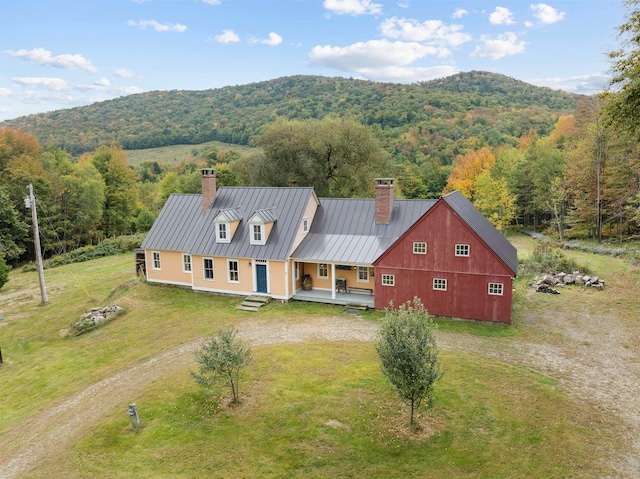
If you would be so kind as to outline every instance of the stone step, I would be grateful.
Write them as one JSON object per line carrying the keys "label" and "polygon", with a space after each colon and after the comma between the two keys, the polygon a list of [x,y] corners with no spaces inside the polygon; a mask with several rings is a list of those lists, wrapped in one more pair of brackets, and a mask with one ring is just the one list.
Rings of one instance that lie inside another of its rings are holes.
{"label": "stone step", "polygon": [[368,310],[368,306],[364,304],[350,303],[346,305],[345,304],[345,309],[352,309],[361,310],[365,311]]}
{"label": "stone step", "polygon": [[256,312],[261,308],[258,306],[249,306],[242,304],[241,304],[236,307],[237,310],[240,310],[252,312]]}
{"label": "stone step", "polygon": [[271,301],[271,297],[267,296],[252,295],[245,298],[245,301],[255,302],[258,303],[267,304]]}

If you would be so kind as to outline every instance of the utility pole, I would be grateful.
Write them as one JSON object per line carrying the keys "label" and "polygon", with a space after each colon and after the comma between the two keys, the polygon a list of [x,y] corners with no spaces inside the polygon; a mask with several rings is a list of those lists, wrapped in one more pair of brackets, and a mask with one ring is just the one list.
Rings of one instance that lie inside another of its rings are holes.
{"label": "utility pole", "polygon": [[25,206],[31,209],[33,226],[36,257],[38,267],[39,279],[42,300],[42,304],[44,305],[48,304],[48,298],[45,284],[42,260],[42,257],[36,208],[36,203],[32,184],[28,184],[29,194],[29,198],[25,199]]}

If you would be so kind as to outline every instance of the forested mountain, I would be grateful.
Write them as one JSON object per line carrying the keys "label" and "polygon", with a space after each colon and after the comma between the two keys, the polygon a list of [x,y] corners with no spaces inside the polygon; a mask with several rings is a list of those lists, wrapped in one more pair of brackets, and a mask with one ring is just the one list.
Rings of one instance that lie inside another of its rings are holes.
{"label": "forested mountain", "polygon": [[86,106],[27,116],[4,122],[0,125],[23,129],[35,135],[43,145],[55,144],[73,155],[95,150],[98,146],[117,142],[127,149],[138,149],[178,144],[195,144],[215,140],[246,145],[263,127],[277,118],[306,120],[322,118],[329,114],[349,116],[369,127],[389,146],[404,133],[410,132],[422,138],[421,143],[438,143],[423,153],[435,156],[444,164],[450,164],[455,156],[464,149],[486,146],[515,145],[517,138],[531,131],[543,136],[550,132],[559,115],[574,112],[579,95],[538,87],[498,74],[476,71],[454,75],[443,79],[409,85],[317,76],[291,76],[268,81],[201,91],[157,91],[127,96]]}

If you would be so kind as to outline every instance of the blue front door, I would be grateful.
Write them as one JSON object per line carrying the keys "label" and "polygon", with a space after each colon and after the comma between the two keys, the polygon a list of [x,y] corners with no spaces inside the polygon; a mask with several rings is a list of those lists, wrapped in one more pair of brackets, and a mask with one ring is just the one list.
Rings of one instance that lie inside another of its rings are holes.
{"label": "blue front door", "polygon": [[256,264],[257,292],[264,293],[268,293],[267,286],[267,268],[266,264]]}

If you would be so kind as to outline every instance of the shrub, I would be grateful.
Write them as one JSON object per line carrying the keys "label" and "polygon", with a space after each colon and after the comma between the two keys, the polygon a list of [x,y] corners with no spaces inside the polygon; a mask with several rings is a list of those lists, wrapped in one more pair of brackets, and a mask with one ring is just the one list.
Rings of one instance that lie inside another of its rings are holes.
{"label": "shrub", "polygon": [[586,269],[579,266],[575,261],[571,260],[564,255],[560,249],[545,243],[539,243],[535,248],[531,256],[520,263],[520,273],[527,274],[550,274],[558,272],[569,272],[579,270],[585,273],[589,273]]}

